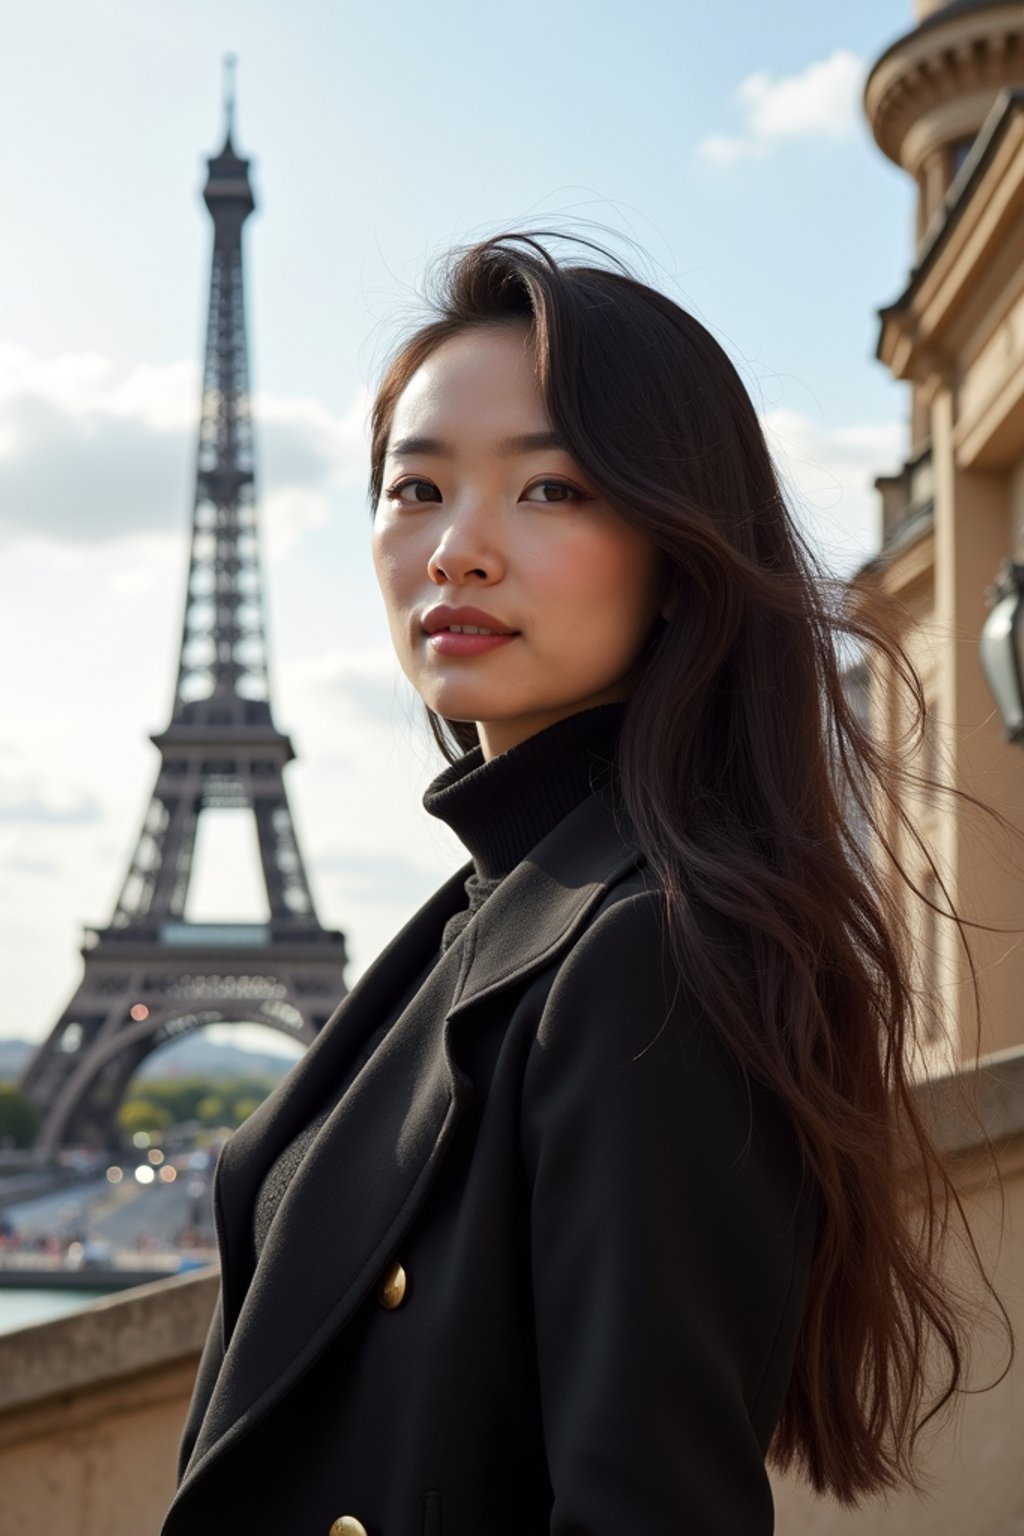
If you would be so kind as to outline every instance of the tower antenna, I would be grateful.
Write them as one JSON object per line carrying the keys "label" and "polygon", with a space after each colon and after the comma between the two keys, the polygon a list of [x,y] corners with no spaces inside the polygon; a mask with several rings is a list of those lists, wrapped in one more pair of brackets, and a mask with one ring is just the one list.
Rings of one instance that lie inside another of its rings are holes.
{"label": "tower antenna", "polygon": [[226,134],[226,141],[231,142],[234,126],[235,96],[235,74],[237,62],[237,54],[226,54],[223,58],[223,76]]}

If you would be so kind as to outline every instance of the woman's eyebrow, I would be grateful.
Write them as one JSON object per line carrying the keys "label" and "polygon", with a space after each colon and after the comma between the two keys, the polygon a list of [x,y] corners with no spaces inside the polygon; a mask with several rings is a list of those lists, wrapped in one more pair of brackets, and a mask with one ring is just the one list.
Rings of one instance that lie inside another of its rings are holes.
{"label": "woman's eyebrow", "polygon": [[548,429],[543,431],[523,434],[504,439],[498,446],[498,452],[507,456],[554,449],[562,450],[564,445],[557,435]]}
{"label": "woman's eyebrow", "polygon": [[[496,445],[496,450],[502,457],[552,449],[563,450],[564,446],[558,435],[549,429],[541,431],[516,435],[504,439]],[[386,456],[393,457],[418,455],[448,457],[454,456],[454,448],[439,439],[427,436],[409,436],[398,440],[389,446]]]}
{"label": "woman's eyebrow", "polygon": [[451,456],[451,449],[438,439],[425,436],[409,436],[398,440],[388,446],[387,457],[419,455]]}

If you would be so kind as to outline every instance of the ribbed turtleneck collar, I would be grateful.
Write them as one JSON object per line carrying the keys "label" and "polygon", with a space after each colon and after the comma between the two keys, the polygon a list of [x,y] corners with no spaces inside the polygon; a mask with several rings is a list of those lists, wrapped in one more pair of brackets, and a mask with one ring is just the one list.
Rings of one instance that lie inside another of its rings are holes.
{"label": "ribbed turtleneck collar", "polygon": [[622,702],[592,707],[553,724],[486,762],[478,745],[433,779],[422,800],[427,811],[447,823],[463,842],[473,858],[478,877],[490,882],[504,877],[552,828],[593,790],[608,779],[626,707]]}

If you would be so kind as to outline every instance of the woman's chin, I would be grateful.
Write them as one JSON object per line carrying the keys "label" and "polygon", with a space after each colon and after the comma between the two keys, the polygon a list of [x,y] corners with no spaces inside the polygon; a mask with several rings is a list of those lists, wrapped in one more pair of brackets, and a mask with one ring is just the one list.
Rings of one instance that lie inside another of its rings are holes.
{"label": "woman's chin", "polygon": [[514,709],[506,710],[497,704],[492,694],[477,690],[469,690],[462,688],[444,688],[423,691],[421,695],[426,706],[436,714],[453,722],[466,723],[501,717],[506,713],[518,713]]}

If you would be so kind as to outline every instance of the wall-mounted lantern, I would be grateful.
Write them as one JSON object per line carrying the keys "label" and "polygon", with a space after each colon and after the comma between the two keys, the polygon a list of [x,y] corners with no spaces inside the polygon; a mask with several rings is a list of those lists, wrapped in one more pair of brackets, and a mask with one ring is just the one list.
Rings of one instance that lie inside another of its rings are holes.
{"label": "wall-mounted lantern", "polygon": [[1005,561],[996,581],[986,594],[991,609],[982,629],[979,648],[982,668],[1003,720],[1007,739],[1024,745],[1024,563]]}

